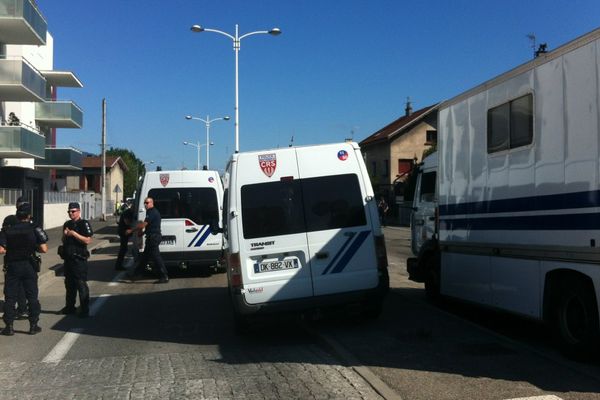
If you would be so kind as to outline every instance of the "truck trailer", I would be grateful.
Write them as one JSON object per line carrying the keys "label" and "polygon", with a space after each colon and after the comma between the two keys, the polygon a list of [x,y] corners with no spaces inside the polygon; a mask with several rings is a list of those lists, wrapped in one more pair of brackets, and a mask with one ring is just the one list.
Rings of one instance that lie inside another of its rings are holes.
{"label": "truck trailer", "polygon": [[[600,345],[599,311],[600,287],[600,44],[600,28],[440,104],[438,116],[438,141],[436,183],[433,196],[424,198],[415,195],[415,208],[417,212],[429,203],[434,205],[428,215],[413,217],[413,237],[422,240],[413,250],[417,256],[408,260],[407,265],[411,279],[424,283],[428,296],[435,299],[451,297],[542,321],[551,326],[564,351],[573,356],[597,356]],[[421,228],[430,220],[435,221],[433,228],[426,231]]]}

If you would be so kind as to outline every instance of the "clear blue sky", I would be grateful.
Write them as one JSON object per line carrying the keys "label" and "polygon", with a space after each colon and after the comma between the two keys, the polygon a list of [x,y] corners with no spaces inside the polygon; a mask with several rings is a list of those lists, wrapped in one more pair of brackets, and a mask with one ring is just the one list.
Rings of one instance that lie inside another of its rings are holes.
{"label": "clear blue sky", "polygon": [[527,33],[535,33],[538,43],[546,42],[550,50],[600,26],[600,0],[542,1],[471,1],[331,0],[105,0],[99,1],[37,0],[55,40],[54,69],[74,71],[84,84],[82,89],[59,88],[59,99],[72,99],[84,109],[84,129],[59,129],[58,143],[98,153],[101,136],[101,100],[108,99],[108,144],[133,150],[143,161],[153,160],[165,169],[196,168],[196,148],[182,145],[182,141],[205,141],[205,126],[201,122],[184,120],[185,114],[204,117],[232,116],[230,122],[216,121],[211,128],[211,169],[222,169],[234,147],[234,54],[231,40],[214,33],[191,33],[190,26],[195,24],[232,33],[237,22],[241,33],[280,27],[281,36],[255,35],[242,40],[240,55],[240,147],[242,151],[287,146],[292,135],[297,146],[342,141],[353,133],[358,142],[403,114],[407,95],[411,98],[414,110],[442,101],[531,59],[533,51]]}

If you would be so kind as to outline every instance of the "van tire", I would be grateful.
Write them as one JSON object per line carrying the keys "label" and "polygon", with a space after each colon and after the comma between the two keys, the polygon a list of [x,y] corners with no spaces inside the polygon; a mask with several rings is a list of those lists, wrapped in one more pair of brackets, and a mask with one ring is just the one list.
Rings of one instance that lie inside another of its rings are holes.
{"label": "van tire", "polygon": [[429,253],[424,257],[423,261],[425,276],[424,283],[426,295],[427,298],[430,302],[435,303],[439,302],[441,295],[441,272],[439,258],[435,253]]}
{"label": "van tire", "polygon": [[557,289],[555,306],[553,310],[555,334],[562,350],[568,356],[580,360],[591,359],[599,354],[600,329],[597,304],[593,289],[588,282],[576,277],[568,277]]}

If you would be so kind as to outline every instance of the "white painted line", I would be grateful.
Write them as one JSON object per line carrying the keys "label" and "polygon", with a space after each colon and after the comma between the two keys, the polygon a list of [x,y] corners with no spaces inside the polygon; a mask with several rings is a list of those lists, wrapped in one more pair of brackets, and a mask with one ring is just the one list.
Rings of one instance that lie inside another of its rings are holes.
{"label": "white painted line", "polygon": [[[75,328],[68,331],[54,347],[44,358],[41,362],[45,363],[59,363],[66,355],[75,343],[84,330],[81,328]],[[112,295],[108,294],[102,294],[93,301],[89,309],[90,316],[96,315],[109,297]]]}
{"label": "white painted line", "polygon": [[117,274],[113,280],[109,283],[108,282],[108,286],[117,286],[120,282],[125,276],[126,275],[126,271],[121,271],[121,272]]}
{"label": "white painted line", "polygon": [[554,395],[540,395],[542,396],[523,397],[519,398],[507,399],[505,400],[563,400],[563,399]]}
{"label": "white painted line", "polygon": [[49,353],[46,356],[42,361],[44,363],[57,363],[61,361],[75,343],[83,329],[79,328],[75,328],[74,330],[68,331]]}

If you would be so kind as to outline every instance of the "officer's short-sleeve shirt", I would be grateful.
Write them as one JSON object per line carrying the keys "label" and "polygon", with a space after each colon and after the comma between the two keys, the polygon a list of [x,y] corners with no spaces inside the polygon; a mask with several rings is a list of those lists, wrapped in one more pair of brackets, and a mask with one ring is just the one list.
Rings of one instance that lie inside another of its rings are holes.
{"label": "officer's short-sleeve shirt", "polygon": [[145,221],[149,225],[147,225],[145,230],[147,235],[157,233],[161,233],[161,217],[159,211],[154,207],[147,210]]}
{"label": "officer's short-sleeve shirt", "polygon": [[[85,237],[93,237],[93,232],[92,227],[88,221],[84,219],[78,219],[77,221],[69,220],[64,223],[63,229],[68,228],[72,230]],[[75,238],[70,236],[65,239],[65,245],[72,245],[80,247],[84,247],[85,245]]]}
{"label": "officer's short-sleeve shirt", "polygon": [[[44,244],[48,242],[48,238],[47,234],[43,229],[38,226],[34,226],[33,233],[36,246],[39,245]],[[0,232],[0,246],[7,248],[7,230],[16,225],[16,224],[12,224],[3,228]],[[17,224],[22,223],[17,220]],[[28,224],[33,224],[30,222],[25,222]]]}

